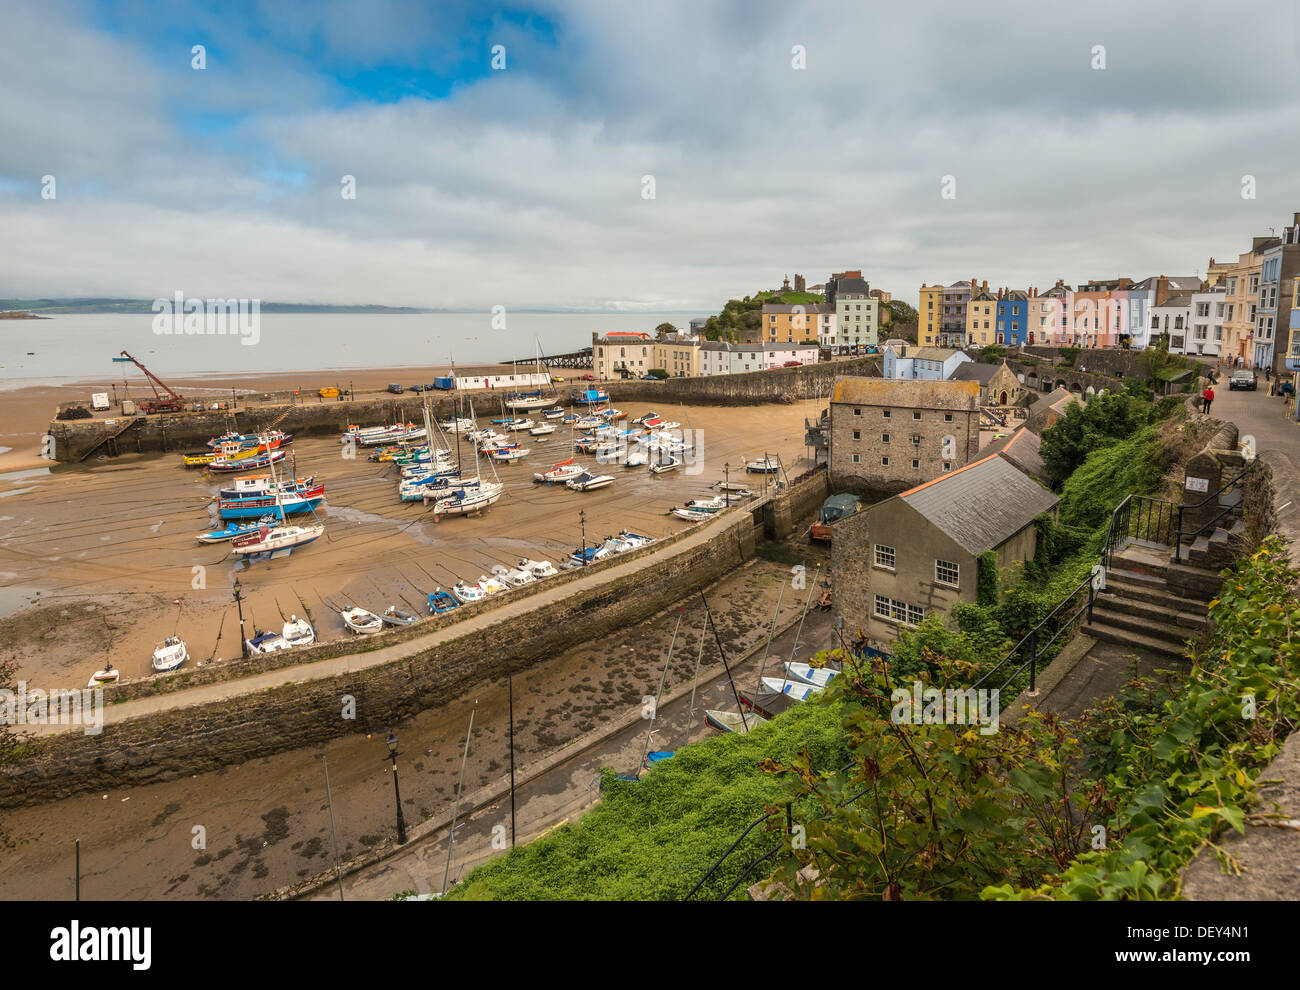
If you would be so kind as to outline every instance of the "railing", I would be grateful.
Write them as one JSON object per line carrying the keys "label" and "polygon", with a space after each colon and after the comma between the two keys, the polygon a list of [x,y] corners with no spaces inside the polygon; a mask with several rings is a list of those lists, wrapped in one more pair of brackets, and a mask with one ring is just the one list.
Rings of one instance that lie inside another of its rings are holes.
{"label": "railing", "polygon": [[1181,506],[1168,501],[1142,496],[1128,495],[1113,511],[1101,549],[1100,562],[1108,571],[1112,565],[1114,556],[1121,548],[1122,541],[1129,538],[1139,539],[1165,546],[1173,545],[1180,517]]}
{"label": "railing", "polygon": [[1215,525],[1223,518],[1237,508],[1240,503],[1232,500],[1221,506],[1218,512],[1194,530],[1183,530],[1183,514],[1185,510],[1202,508],[1213,500],[1217,501],[1229,490],[1235,488],[1250,469],[1252,463],[1248,462],[1233,477],[1199,502],[1192,505],[1179,505],[1173,562],[1180,562],[1182,545],[1184,538],[1191,542],[1207,529]]}

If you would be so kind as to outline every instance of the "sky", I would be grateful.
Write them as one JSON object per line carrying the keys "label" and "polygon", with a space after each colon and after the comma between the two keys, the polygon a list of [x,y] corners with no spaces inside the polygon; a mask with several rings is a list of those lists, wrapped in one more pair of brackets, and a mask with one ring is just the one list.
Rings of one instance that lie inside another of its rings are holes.
{"label": "sky", "polygon": [[1204,273],[1209,258],[1231,259],[1300,211],[1300,4],[1267,0],[1242,9],[1219,3],[792,3],[769,0],[566,0],[503,6],[466,2],[99,2],[6,0],[0,32],[0,296],[234,297],[286,302],[627,312],[716,312],[724,302],[801,274],[817,284],[833,271],[860,268],[872,285],[916,304],[918,285],[973,277],[1019,288],[1108,277]]}

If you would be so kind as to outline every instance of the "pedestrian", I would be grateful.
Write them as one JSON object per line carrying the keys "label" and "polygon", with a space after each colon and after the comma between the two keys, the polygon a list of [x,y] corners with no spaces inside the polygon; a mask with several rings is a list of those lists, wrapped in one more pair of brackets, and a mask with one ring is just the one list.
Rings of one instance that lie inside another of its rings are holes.
{"label": "pedestrian", "polygon": [[1265,377],[1267,383],[1271,380],[1271,365],[1265,365]]}
{"label": "pedestrian", "polygon": [[1203,412],[1208,415],[1210,411],[1212,402],[1214,398],[1214,394],[1212,386],[1207,386],[1202,394],[1203,406]]}

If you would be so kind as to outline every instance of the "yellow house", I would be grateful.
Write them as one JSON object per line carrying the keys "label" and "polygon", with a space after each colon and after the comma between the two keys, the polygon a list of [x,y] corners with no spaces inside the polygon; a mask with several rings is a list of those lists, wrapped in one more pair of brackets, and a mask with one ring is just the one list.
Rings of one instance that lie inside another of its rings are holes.
{"label": "yellow house", "polygon": [[972,295],[967,307],[966,344],[983,345],[996,342],[996,297],[988,291],[988,281],[984,280],[979,290]]}
{"label": "yellow house", "polygon": [[943,285],[927,286],[924,282],[921,287],[918,309],[918,338],[920,346],[932,346],[936,344],[941,324]]}
{"label": "yellow house", "polygon": [[761,317],[762,341],[766,343],[801,343],[805,341],[817,341],[819,314],[821,310],[830,308],[817,304],[763,304]]}

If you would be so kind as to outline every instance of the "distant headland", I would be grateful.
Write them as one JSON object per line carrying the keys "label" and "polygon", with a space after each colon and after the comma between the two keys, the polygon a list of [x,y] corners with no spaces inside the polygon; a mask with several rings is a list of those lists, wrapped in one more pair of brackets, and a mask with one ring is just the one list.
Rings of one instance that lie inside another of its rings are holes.
{"label": "distant headland", "polygon": [[[48,299],[0,299],[0,319],[18,319],[45,318],[41,314],[109,314],[113,313],[144,314],[154,313],[154,299],[97,298],[52,298]],[[430,309],[376,305],[325,305],[321,304],[262,302],[260,307],[261,313],[352,314],[418,314],[435,312]]]}

